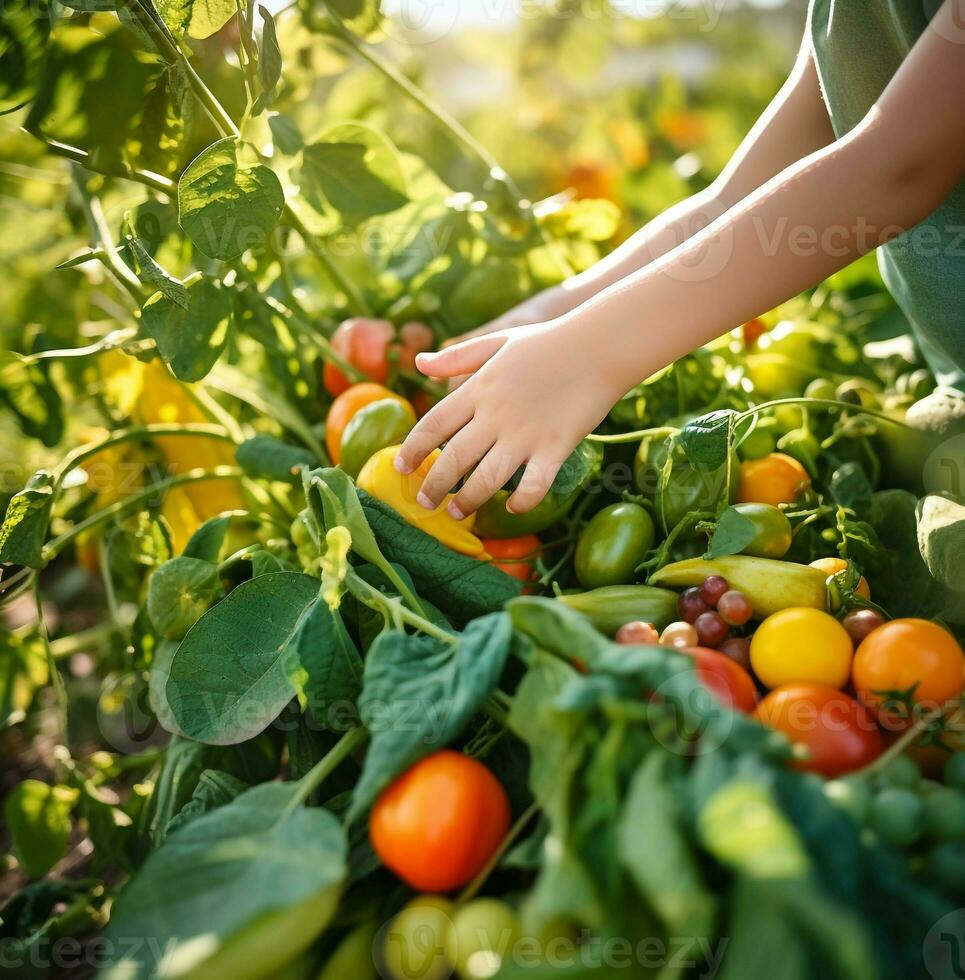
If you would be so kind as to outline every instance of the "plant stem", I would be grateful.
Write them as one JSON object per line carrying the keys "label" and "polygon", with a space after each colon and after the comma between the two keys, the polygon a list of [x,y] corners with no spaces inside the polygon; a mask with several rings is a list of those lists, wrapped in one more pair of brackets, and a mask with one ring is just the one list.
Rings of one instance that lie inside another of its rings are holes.
{"label": "plant stem", "polygon": [[238,467],[220,466],[210,469],[194,469],[188,472],[159,481],[138,492],[99,511],[73,526],[67,531],[50,541],[43,549],[42,556],[44,563],[48,563],[72,540],[78,535],[132,509],[150,499],[157,494],[177,486],[199,481],[215,479],[241,479],[242,473]]}
{"label": "plant stem", "polygon": [[369,734],[364,727],[357,727],[346,732],[329,752],[299,780],[295,794],[283,812],[283,816],[288,816],[297,809],[340,764],[368,739]]}
{"label": "plant stem", "polygon": [[884,768],[895,758],[900,755],[920,738],[931,724],[942,716],[944,710],[940,708],[919,718],[884,752],[857,773],[861,775],[867,775],[879,771]]}
{"label": "plant stem", "polygon": [[789,397],[761,403],[739,413],[734,419],[735,424],[764,410],[784,405],[805,405],[829,408],[852,412],[856,415],[864,414],[912,431],[917,431],[906,423],[877,410],[836,400],[804,397]]}
{"label": "plant stem", "polygon": [[662,426],[608,435],[601,435],[593,433],[587,436],[588,440],[605,444],[619,444],[637,441],[646,437],[661,439],[679,433],[680,429],[670,426]]}
{"label": "plant stem", "polygon": [[76,653],[85,651],[110,639],[117,631],[114,626],[108,623],[103,624],[50,641],[50,648],[55,659],[62,660]]}
{"label": "plant stem", "polygon": [[457,908],[470,900],[475,896],[511,846],[529,822],[539,811],[539,805],[534,801],[515,822],[508,832],[497,850],[483,868],[458,896],[455,902]]}
{"label": "plant stem", "polygon": [[132,181],[140,183],[160,193],[170,197],[176,195],[176,183],[165,177],[147,170],[132,168],[125,168],[121,174],[105,174],[93,164],[90,154],[76,147],[53,140],[46,139],[42,141],[52,154],[74,161],[94,173],[100,173],[106,176],[119,176]]}
{"label": "plant stem", "polygon": [[33,579],[33,589],[38,620],[38,631],[45,649],[50,683],[54,690],[57,707],[58,722],[62,744],[66,745],[68,741],[69,726],[68,702],[65,684],[58,668],[51,644],[45,621],[39,574],[34,574]]}
{"label": "plant stem", "polygon": [[[450,645],[458,644],[458,637],[433,623],[417,612],[408,608],[401,603],[386,596],[355,573],[349,570],[347,581],[351,592],[359,601],[384,615],[391,607],[403,622],[434,638]],[[392,582],[397,586],[405,589],[407,601],[414,601],[418,608],[418,601],[401,580]],[[394,569],[392,569],[393,576],[398,579]]]}

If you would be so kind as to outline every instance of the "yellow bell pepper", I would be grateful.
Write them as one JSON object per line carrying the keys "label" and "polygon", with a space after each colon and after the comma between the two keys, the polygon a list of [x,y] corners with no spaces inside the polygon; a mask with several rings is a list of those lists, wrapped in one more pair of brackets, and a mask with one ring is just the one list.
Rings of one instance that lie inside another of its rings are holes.
{"label": "yellow bell pepper", "polygon": [[440,452],[435,449],[412,474],[402,475],[394,467],[394,461],[400,446],[389,446],[375,453],[363,466],[357,479],[357,486],[396,510],[409,524],[430,535],[452,550],[476,558],[485,557],[482,542],[473,532],[475,513],[458,522],[448,514],[447,507],[453,495],[449,494],[435,510],[429,511],[418,504],[416,498],[425,477]]}

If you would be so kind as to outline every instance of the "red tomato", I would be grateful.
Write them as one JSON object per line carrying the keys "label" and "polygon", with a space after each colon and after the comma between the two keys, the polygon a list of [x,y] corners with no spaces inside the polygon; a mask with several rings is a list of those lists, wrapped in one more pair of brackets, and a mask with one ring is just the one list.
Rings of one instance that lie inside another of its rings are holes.
{"label": "red tomato", "polygon": [[755,346],[759,338],[765,333],[767,329],[764,323],[759,318],[755,318],[743,324],[742,328],[742,338],[745,348],[749,349]]}
{"label": "red tomato", "polygon": [[836,688],[820,683],[800,682],[778,686],[762,700],[754,713],[759,722],[785,734],[793,743],[804,746],[808,751],[808,757],[794,762],[797,768],[815,772],[829,778],[862,768],[875,759],[884,750],[884,740],[871,714],[859,703]]}
{"label": "red tomato", "polygon": [[534,562],[541,546],[540,540],[534,533],[512,538],[488,538],[482,539],[483,550],[494,559],[495,566],[508,575],[525,582],[531,582],[535,575]]}
{"label": "red tomato", "polygon": [[[332,336],[331,343],[334,350],[373,381],[384,382],[389,374],[388,354],[389,346],[395,336],[395,331],[390,321],[361,318],[352,318],[342,322]],[[335,397],[348,389],[352,383],[335,365],[325,362],[323,376],[324,386]]]}
{"label": "red tomato", "polygon": [[715,650],[702,647],[689,647],[680,651],[694,657],[697,663],[697,673],[703,683],[719,701],[727,707],[739,712],[752,713],[757,705],[757,691],[749,673],[729,657]]}
{"label": "red tomato", "polygon": [[413,321],[405,324],[399,329],[398,343],[399,365],[410,370],[415,370],[415,357],[419,353],[431,350],[436,342],[433,332],[427,325]]}
{"label": "red tomato", "polygon": [[370,818],[370,837],[373,848],[384,864],[412,887],[425,892],[447,892],[466,884],[482,869],[496,851],[509,829],[510,811],[508,799],[502,785],[481,762],[455,751],[443,750],[422,759],[395,780],[376,800]]}

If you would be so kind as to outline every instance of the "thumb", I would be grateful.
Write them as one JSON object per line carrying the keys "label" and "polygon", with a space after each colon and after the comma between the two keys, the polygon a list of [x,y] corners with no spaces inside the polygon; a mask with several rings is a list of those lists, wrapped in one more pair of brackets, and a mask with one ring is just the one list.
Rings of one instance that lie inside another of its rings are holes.
{"label": "thumb", "polygon": [[421,353],[417,355],[416,366],[423,373],[431,377],[446,378],[474,373],[502,347],[507,338],[500,335],[487,335],[456,344],[436,353]]}

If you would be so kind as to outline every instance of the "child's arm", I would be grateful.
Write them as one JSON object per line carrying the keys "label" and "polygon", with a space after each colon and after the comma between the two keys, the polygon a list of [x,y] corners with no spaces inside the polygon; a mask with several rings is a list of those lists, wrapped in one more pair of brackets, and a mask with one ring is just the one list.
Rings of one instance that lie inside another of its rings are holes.
{"label": "child's arm", "polygon": [[860,255],[906,230],[933,211],[965,174],[965,101],[965,0],[947,0],[868,116],[848,136],[792,165],[687,243],[618,283],[559,320],[476,338],[433,355],[420,355],[419,368],[436,377],[473,373],[467,382],[428,413],[407,438],[399,456],[400,468],[415,468],[434,447],[449,441],[424,482],[419,501],[435,507],[462,475],[474,470],[450,505],[456,516],[474,511],[524,463],[526,473],[508,505],[523,513],[541,500],[564,459],[582,437],[603,419],[616,399],[639,380],[737,324],[763,312],[827,277]]}
{"label": "child's arm", "polygon": [[806,40],[788,79],[750,131],[720,176],[706,189],[678,203],[648,223],[607,256],[582,273],[540,293],[487,324],[467,333],[462,340],[512,327],[554,319],[568,313],[609,286],[660,257],[698,233],[741,200],[791,164],[835,139],[822,98],[809,44]]}

